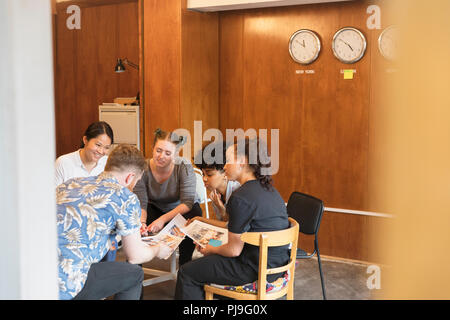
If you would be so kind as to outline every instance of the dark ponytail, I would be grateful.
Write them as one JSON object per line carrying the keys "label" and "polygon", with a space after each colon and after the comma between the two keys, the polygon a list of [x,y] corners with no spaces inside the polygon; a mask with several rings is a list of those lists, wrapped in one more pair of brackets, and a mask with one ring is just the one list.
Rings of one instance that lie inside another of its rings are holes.
{"label": "dark ponytail", "polygon": [[[102,134],[106,134],[111,140],[111,144],[115,143],[114,142],[114,138],[113,131],[111,127],[108,123],[103,121],[98,121],[100,122],[95,122],[90,124],[86,130],[84,134],[85,137],[86,135],[87,141],[97,137]],[[81,148],[84,148],[84,143],[82,138],[81,144]]]}
{"label": "dark ponytail", "polygon": [[[245,137],[245,140],[238,141],[235,145],[235,150],[237,155],[245,155],[248,162],[248,166],[255,176],[263,188],[269,191],[273,189],[273,180],[271,174],[265,174],[271,166],[271,162],[267,147],[265,143],[258,138],[250,139]],[[243,142],[243,148],[241,147]]]}

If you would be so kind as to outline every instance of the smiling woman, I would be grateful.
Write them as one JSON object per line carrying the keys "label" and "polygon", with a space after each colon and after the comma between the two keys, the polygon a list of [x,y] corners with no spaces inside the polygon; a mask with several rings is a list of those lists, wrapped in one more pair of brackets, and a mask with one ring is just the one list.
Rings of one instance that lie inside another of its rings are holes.
{"label": "smiling woman", "polygon": [[114,141],[113,133],[112,129],[108,123],[101,121],[90,124],[83,135],[81,147],[80,149],[71,153],[60,156],[55,163],[55,186],[56,186],[72,178],[94,176],[103,172],[106,162],[108,153],[111,145]]}
{"label": "smiling woman", "polygon": [[[145,236],[148,232],[157,233],[178,214],[182,215],[187,219],[202,215],[202,211],[196,198],[196,180],[192,165],[187,161],[182,158],[176,156],[179,149],[187,139],[174,133],[156,129],[153,145],[152,158],[147,160],[147,164],[146,169],[142,177],[136,185],[133,191],[138,197],[140,202],[142,214],[141,213],[142,232]],[[187,238],[180,245],[180,249],[179,264],[181,265],[191,260],[195,246],[191,239]]]}

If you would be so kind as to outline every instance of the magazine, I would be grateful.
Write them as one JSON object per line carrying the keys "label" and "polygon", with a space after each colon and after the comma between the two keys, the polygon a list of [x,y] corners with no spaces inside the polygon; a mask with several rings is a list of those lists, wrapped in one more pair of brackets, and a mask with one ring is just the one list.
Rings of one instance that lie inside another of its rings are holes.
{"label": "magazine", "polygon": [[218,227],[196,220],[184,228],[184,232],[198,244],[202,247],[204,247],[208,244],[215,246],[219,246],[227,243],[228,230],[224,228]]}
{"label": "magazine", "polygon": [[154,246],[163,243],[171,249],[166,257],[162,259],[168,259],[173,253],[179,245],[185,238],[185,233],[183,232],[183,228],[187,221],[179,214],[173,218],[157,235],[145,237],[140,238],[150,246]]}
{"label": "magazine", "polygon": [[203,247],[209,244],[213,246],[219,246],[227,243],[228,229],[218,227],[196,220],[187,226],[185,226],[188,221],[179,214],[177,214],[158,234],[141,238],[144,242],[151,246],[155,246],[161,243],[163,243],[171,249],[168,254],[164,259],[168,259],[184,239],[187,234],[193,241]]}

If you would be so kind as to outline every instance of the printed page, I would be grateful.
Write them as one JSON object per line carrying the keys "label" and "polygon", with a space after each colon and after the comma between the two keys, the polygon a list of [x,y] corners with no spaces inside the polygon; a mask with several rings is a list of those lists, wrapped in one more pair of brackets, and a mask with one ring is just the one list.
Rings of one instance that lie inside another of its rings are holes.
{"label": "printed page", "polygon": [[169,258],[179,245],[183,241],[185,237],[185,233],[183,232],[183,228],[187,221],[179,213],[156,235],[141,238],[144,242],[151,246],[155,246],[161,243],[165,244],[171,249],[168,255],[164,259]]}
{"label": "printed page", "polygon": [[185,232],[184,234],[183,229],[187,221],[186,219],[179,214],[177,214],[160,232],[159,234],[167,234],[183,238],[185,237]]}
{"label": "printed page", "polygon": [[191,224],[184,228],[184,232],[198,244],[202,247],[204,247],[208,244],[215,246],[219,246],[227,243],[227,239],[228,231],[227,229],[214,226],[197,220],[191,223]]}
{"label": "printed page", "polygon": [[150,246],[155,246],[161,244],[161,243],[169,247],[170,249],[167,256],[163,257],[163,259],[168,259],[173,253],[179,245],[184,239],[184,237],[182,238],[172,235],[166,233],[164,234],[159,233],[158,235],[149,237],[142,238],[143,241]]}

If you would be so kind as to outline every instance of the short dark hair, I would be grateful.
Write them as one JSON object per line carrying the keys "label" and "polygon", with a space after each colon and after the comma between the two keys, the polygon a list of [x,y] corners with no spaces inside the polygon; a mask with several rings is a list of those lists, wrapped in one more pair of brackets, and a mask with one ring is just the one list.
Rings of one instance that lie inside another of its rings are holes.
{"label": "short dark hair", "polygon": [[132,145],[126,144],[120,144],[116,147],[115,147],[109,155],[105,168],[105,171],[118,171],[122,172],[127,169],[133,169],[137,172],[143,172],[146,167],[146,162],[142,152]]}
{"label": "short dark hair", "polygon": [[[196,155],[194,159],[194,164],[201,170],[217,170],[223,172],[226,159],[225,152],[226,154],[227,145],[225,141],[219,140],[220,141],[215,141],[205,145],[203,147]],[[216,154],[216,151],[221,153]]]}
{"label": "short dark hair", "polygon": [[[97,122],[91,123],[86,130],[84,134],[86,137],[88,141],[92,139],[97,137],[102,134],[106,134],[111,140],[111,144],[115,143],[114,142],[114,138],[113,131],[111,127],[107,122],[103,121],[99,121]],[[81,148],[84,148],[84,143],[82,138],[81,144]]]}
{"label": "short dark hair", "polygon": [[164,131],[159,128],[157,128],[154,132],[155,138],[154,136],[153,147],[155,146],[158,140],[164,140],[172,142],[177,148],[180,147],[186,143],[187,139],[186,137],[177,135],[176,133],[172,132],[168,132]]}

